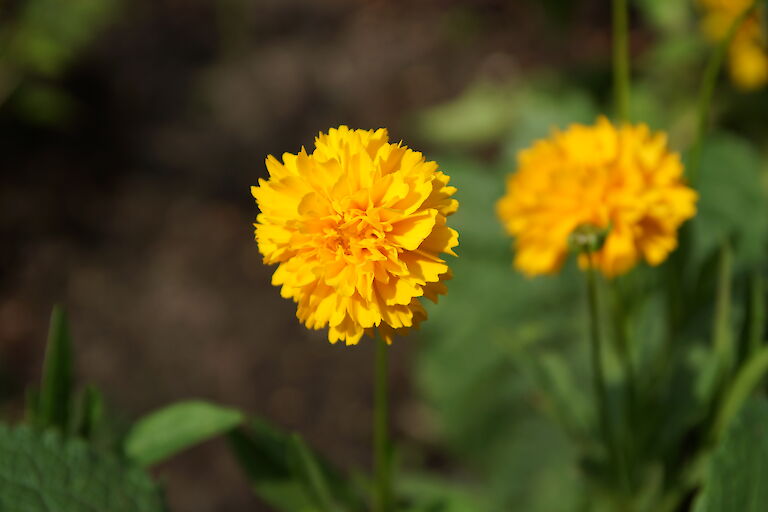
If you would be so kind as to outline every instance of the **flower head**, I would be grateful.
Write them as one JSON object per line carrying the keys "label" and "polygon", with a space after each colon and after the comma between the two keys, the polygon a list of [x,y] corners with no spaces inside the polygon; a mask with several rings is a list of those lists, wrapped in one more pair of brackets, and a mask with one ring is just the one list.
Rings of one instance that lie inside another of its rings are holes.
{"label": "flower head", "polygon": [[[766,35],[760,20],[760,12],[756,11],[746,18],[737,29],[728,49],[728,65],[731,78],[735,85],[745,90],[753,90],[761,87],[768,83],[768,46],[766,46]],[[702,29],[706,36],[713,41],[719,41],[725,38],[731,26],[741,14],[753,4],[753,0],[698,0],[704,11],[704,16],[702,22]]]}
{"label": "flower head", "polygon": [[315,138],[315,150],[309,154],[303,149],[297,154],[284,154],[281,162],[271,155],[265,160],[270,177],[251,189],[261,211],[255,225],[256,240],[266,264],[279,264],[272,278],[273,285],[282,286],[281,295],[298,303],[297,317],[309,328],[318,329],[329,326],[328,340],[356,344],[365,332],[372,335],[375,327],[389,343],[394,332],[406,331],[427,317],[419,298],[423,296],[433,301],[446,290],[444,281],[450,278],[450,270],[440,253],[455,254],[452,249],[458,245],[458,232],[446,226],[446,217],[457,211],[458,203],[452,196],[456,189],[448,185],[449,177],[437,170],[438,165],[400,143],[389,143],[387,130],[354,130],[341,126]]}
{"label": "flower head", "polygon": [[[608,231],[601,246],[591,257],[593,264],[608,276],[622,275],[642,259],[653,265],[660,264],[677,245],[677,230],[682,223],[694,215],[697,194],[683,182],[683,167],[678,155],[668,150],[665,134],[651,132],[645,124],[616,126],[602,116],[594,126],[574,124],[563,132],[557,131],[548,139],[540,140],[518,154],[518,170],[508,177],[506,195],[497,202],[497,212],[509,234],[515,237],[515,266],[527,275],[556,273],[568,255],[570,235],[583,225]],[[579,262],[585,266],[588,260],[583,256]]]}

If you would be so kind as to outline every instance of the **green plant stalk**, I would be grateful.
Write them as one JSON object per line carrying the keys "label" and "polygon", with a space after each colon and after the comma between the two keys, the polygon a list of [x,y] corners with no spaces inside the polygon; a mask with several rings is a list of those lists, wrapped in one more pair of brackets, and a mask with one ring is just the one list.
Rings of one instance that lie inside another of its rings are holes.
{"label": "green plant stalk", "polygon": [[749,308],[750,306],[748,333],[748,354],[751,356],[758,352],[763,344],[764,334],[766,304],[765,301],[765,283],[761,270],[757,270],[751,273],[750,286],[750,293]]}
{"label": "green plant stalk", "polygon": [[717,413],[712,429],[711,439],[713,443],[719,440],[726,431],[731,421],[737,414],[748,397],[758,388],[760,383],[768,371],[768,348],[764,348],[755,354],[740,368],[727,392]]}
{"label": "green plant stalk", "polygon": [[715,50],[711,55],[707,63],[699,92],[697,111],[697,131],[688,165],[688,175],[690,183],[695,186],[698,176],[703,140],[709,125],[712,101],[722,66],[734,35],[745,19],[753,13],[757,6],[757,2],[753,2],[750,6],[743,11],[733,22],[725,36],[718,44]]}
{"label": "green plant stalk", "polygon": [[628,121],[630,113],[630,92],[631,88],[630,81],[629,36],[629,21],[627,0],[613,0],[612,4],[613,30],[613,82],[617,116],[620,121]]}
{"label": "green plant stalk", "polygon": [[70,403],[70,398],[72,383],[72,350],[67,317],[63,309],[57,305],[52,311],[40,390],[38,401],[38,410],[35,417],[41,427],[57,427],[63,430],[67,428]]}
{"label": "green plant stalk", "polygon": [[627,462],[627,478],[632,482],[632,471],[633,465],[632,460],[635,455],[633,430],[637,416],[637,391],[635,369],[627,335],[627,312],[624,306],[623,299],[618,283],[614,280],[613,285],[614,304],[613,315],[615,345],[624,376],[624,394],[625,404],[623,428],[622,432],[625,458]]}
{"label": "green plant stalk", "polygon": [[392,512],[391,472],[389,442],[388,435],[389,414],[388,407],[388,396],[389,348],[386,342],[381,338],[376,341],[375,370],[374,410],[374,470],[375,484],[373,506],[373,512]]}
{"label": "green plant stalk", "polygon": [[727,377],[731,370],[734,360],[735,353],[731,322],[731,299],[733,263],[732,251],[729,241],[724,241],[721,246],[718,270],[715,310],[713,324],[713,336],[712,340],[713,348],[719,360],[721,375]]}
{"label": "green plant stalk", "polygon": [[590,337],[590,350],[594,391],[596,399],[601,433],[607,448],[609,456],[619,475],[622,485],[626,488],[628,483],[627,474],[623,456],[617,445],[616,438],[612,429],[602,356],[603,348],[600,314],[598,299],[597,282],[592,256],[589,251],[583,251],[588,260],[588,267],[585,271],[587,289]]}

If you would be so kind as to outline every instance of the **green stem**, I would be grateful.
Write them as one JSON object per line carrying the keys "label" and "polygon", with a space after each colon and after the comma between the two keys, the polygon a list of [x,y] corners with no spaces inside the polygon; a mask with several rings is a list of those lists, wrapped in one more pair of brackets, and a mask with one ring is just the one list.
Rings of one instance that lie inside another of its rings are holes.
{"label": "green stem", "polygon": [[603,364],[602,359],[602,338],[600,330],[596,278],[591,257],[588,252],[589,266],[585,271],[587,286],[589,320],[590,336],[590,350],[594,391],[598,406],[600,423],[603,436],[607,442],[610,438],[610,422],[607,405],[607,397]]}
{"label": "green stem", "polygon": [[734,20],[725,36],[718,44],[715,50],[711,55],[706,66],[700,89],[697,110],[697,133],[691,152],[688,168],[689,181],[695,185],[699,170],[701,147],[709,125],[712,101],[722,66],[734,35],[745,19],[753,13],[758,3],[754,2],[747,8]]}
{"label": "green stem", "polygon": [[718,268],[716,299],[713,323],[713,347],[721,365],[720,369],[726,377],[730,374],[733,365],[735,353],[731,322],[732,265],[732,251],[729,241],[724,241],[721,246]]}
{"label": "green stem", "polygon": [[765,283],[761,270],[757,270],[752,273],[750,281],[749,319],[748,338],[748,354],[750,357],[757,353],[763,344],[764,334],[766,303],[765,305]]}
{"label": "green stem", "polygon": [[391,476],[390,455],[388,433],[389,414],[388,407],[388,369],[389,347],[383,339],[377,339],[375,362],[374,420],[374,467],[375,479],[374,504],[373,508],[374,512],[390,512],[392,508]]}
{"label": "green stem", "polygon": [[596,397],[601,433],[606,445],[609,456],[617,470],[623,486],[628,482],[623,457],[618,448],[612,428],[602,356],[603,348],[596,273],[591,253],[585,250],[588,261],[588,267],[585,271],[587,288],[590,332],[590,349],[594,392]]}
{"label": "green stem", "polygon": [[637,416],[637,395],[635,369],[627,334],[627,312],[624,306],[623,297],[617,281],[613,282],[614,301],[613,318],[615,343],[624,376],[624,398],[625,402],[624,421],[622,428],[623,444],[625,448],[624,456],[627,463],[627,478],[632,482],[632,461],[635,455],[633,431]]}
{"label": "green stem", "polygon": [[616,107],[616,113],[620,121],[628,121],[630,112],[630,79],[629,36],[629,21],[627,0],[613,0],[613,69],[614,91]]}

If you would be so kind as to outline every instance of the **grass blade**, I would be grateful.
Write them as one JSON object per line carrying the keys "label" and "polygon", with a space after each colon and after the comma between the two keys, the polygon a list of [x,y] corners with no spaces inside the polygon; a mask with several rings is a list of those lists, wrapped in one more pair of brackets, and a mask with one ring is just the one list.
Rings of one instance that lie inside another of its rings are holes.
{"label": "grass blade", "polygon": [[52,426],[61,429],[66,429],[68,421],[72,380],[72,365],[71,344],[67,318],[63,309],[58,305],[53,308],[51,318],[41,385],[38,402],[38,410],[35,418],[38,425],[43,428]]}

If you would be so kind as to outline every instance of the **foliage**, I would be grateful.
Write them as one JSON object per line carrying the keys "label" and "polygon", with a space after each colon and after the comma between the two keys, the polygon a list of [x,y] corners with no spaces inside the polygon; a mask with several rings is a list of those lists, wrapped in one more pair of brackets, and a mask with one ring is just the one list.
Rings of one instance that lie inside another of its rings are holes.
{"label": "foliage", "polygon": [[312,453],[297,434],[286,434],[261,420],[253,420],[250,424],[229,434],[228,438],[232,450],[249,479],[254,490],[264,501],[281,511],[347,511],[364,510],[361,499],[357,494],[357,490],[341,477],[338,471]]}
{"label": "foliage", "polygon": [[752,401],[746,405],[725,436],[723,441],[714,454],[706,478],[703,491],[699,498],[695,508],[695,512],[722,512],[731,511],[756,512],[763,509],[768,499],[768,486],[764,485],[768,461],[768,402],[763,399]]}
{"label": "foliage", "polygon": [[69,0],[64,7],[59,0],[29,0],[20,3],[19,8],[6,15],[0,28],[0,39],[4,42],[5,50],[0,61],[0,106],[10,97],[16,111],[26,120],[33,123],[55,125],[67,120],[75,109],[75,100],[56,82],[96,35],[100,33],[112,18],[118,7],[118,0]]}
{"label": "foliage", "polygon": [[[514,103],[518,109],[503,130],[479,128],[479,133],[495,133],[483,143],[500,145],[501,167],[449,155],[438,158],[458,188],[462,207],[454,217],[461,240],[450,293],[429,311],[416,374],[418,385],[436,413],[444,441],[458,460],[482,473],[495,507],[528,510],[600,510],[616,506],[618,482],[612,479],[605,453],[601,452],[587,361],[582,282],[572,267],[556,277],[526,279],[512,273],[509,246],[490,207],[503,192],[503,176],[515,167],[509,156],[555,127],[591,116],[580,103],[559,100],[579,97],[577,92],[544,93],[545,85],[512,87],[495,109],[508,109],[516,97],[538,90],[537,101]],[[606,358],[613,420],[631,469],[628,477],[637,510],[674,510],[700,483],[705,455],[749,395],[756,390],[766,370],[761,350],[745,355],[750,322],[748,289],[756,270],[765,262],[767,202],[759,171],[759,157],[751,143],[733,134],[717,133],[704,144],[699,185],[699,214],[683,235],[682,247],[671,261],[656,269],[636,269],[631,275],[602,283],[601,298],[605,315],[614,319],[607,334],[611,343]],[[632,390],[628,389],[629,376],[621,361],[622,347],[627,347],[635,376]],[[734,246],[734,272],[722,252],[723,240]],[[723,339],[735,359],[731,367],[723,367]],[[544,492],[556,482],[558,494]],[[495,96],[490,95],[478,104],[493,103]],[[535,122],[541,112],[549,124]],[[437,107],[436,113],[452,112],[451,108]],[[691,454],[690,442],[696,443],[698,452]],[[467,99],[458,99],[458,104],[467,109]],[[718,321],[708,320],[716,309]],[[454,125],[447,116],[440,122]]]}
{"label": "foliage", "polygon": [[[762,510],[768,498],[764,472],[768,458],[768,403],[764,397],[768,358],[765,279],[768,230],[765,148],[756,143],[766,128],[747,135],[737,126],[764,125],[764,100],[755,95],[743,100],[726,91],[715,113],[727,122],[701,142],[697,172],[689,175],[700,196],[697,216],[681,231],[677,251],[662,266],[637,268],[627,276],[599,282],[599,308],[607,347],[602,359],[607,371],[609,437],[601,432],[588,352],[584,278],[572,259],[558,276],[528,279],[512,271],[511,247],[491,207],[503,193],[505,175],[515,169],[518,150],[573,122],[591,123],[606,107],[607,90],[597,71],[568,77],[544,73],[501,81],[477,80],[454,100],[419,111],[412,119],[412,130],[435,149],[435,158],[457,188],[461,209],[451,218],[461,237],[448,294],[429,310],[430,320],[423,325],[413,380],[438,426],[437,448],[450,456],[438,473],[409,468],[395,480],[399,512],[583,511],[706,512]],[[164,406],[124,428],[118,428],[98,388],[78,385],[72,371],[74,348],[63,309],[54,307],[41,383],[30,387],[23,425],[0,424],[0,510],[13,512],[107,510],[164,511],[161,487],[151,479],[149,468],[214,437],[224,437],[256,496],[275,510],[289,512],[360,512],[368,509],[371,480],[366,473],[336,469],[298,435],[239,410],[195,399]],[[76,56],[107,23],[118,4],[115,0],[73,0],[63,12],[55,0],[28,0],[8,15],[0,37],[8,44],[0,65],[0,103],[8,99],[30,122],[57,123],[74,112],[74,101],[57,85]],[[670,144],[694,163],[698,115],[695,95],[706,48],[689,5],[663,0],[639,0],[633,4],[656,39],[636,62],[631,118],[669,132]],[[570,1],[548,0],[542,6],[564,27],[574,10]]]}
{"label": "foliage", "polygon": [[238,426],[243,420],[243,415],[239,411],[199,401],[187,401],[177,403],[150,414],[134,424],[125,441],[125,451],[128,458],[141,465],[147,466],[167,458],[188,447],[210,438],[227,432]]}
{"label": "foliage", "polygon": [[[198,400],[183,401],[159,409],[138,420],[125,431],[117,430],[106,415],[101,393],[91,386],[76,391],[72,374],[73,350],[66,314],[58,305],[53,310],[41,386],[28,391],[27,425],[12,427],[0,423],[0,510],[31,512],[55,509],[59,512],[77,512],[88,510],[151,512],[165,509],[158,487],[142,469],[162,462],[184,450],[218,436],[227,436],[233,454],[250,480],[255,493],[277,509],[289,512],[358,512],[366,509],[361,490],[368,485],[365,477],[348,479],[311,450],[297,433],[287,434],[257,418],[247,418],[242,411]],[[419,491],[411,491],[410,496],[420,496]]]}
{"label": "foliage", "polygon": [[43,432],[29,427],[9,428],[0,424],[0,509],[9,512],[48,512],[52,510],[64,512],[89,512],[95,510],[108,510],[112,512],[159,512],[165,510],[157,487],[145,472],[126,464],[113,454],[103,453],[93,449],[84,441],[77,439],[64,439],[60,433],[51,430]]}

